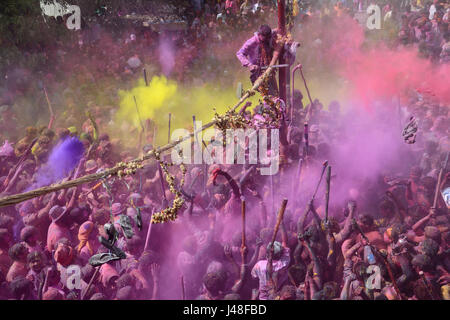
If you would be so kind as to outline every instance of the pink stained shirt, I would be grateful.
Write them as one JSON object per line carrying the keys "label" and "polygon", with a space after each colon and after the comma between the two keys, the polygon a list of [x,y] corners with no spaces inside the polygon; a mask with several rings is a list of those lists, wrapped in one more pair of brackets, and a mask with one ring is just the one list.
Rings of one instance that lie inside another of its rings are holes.
{"label": "pink stained shirt", "polygon": [[68,229],[57,224],[53,222],[49,226],[47,236],[47,249],[50,253],[51,252],[56,249],[56,243],[63,238],[70,240],[68,241],[72,241],[72,236],[69,229]]}

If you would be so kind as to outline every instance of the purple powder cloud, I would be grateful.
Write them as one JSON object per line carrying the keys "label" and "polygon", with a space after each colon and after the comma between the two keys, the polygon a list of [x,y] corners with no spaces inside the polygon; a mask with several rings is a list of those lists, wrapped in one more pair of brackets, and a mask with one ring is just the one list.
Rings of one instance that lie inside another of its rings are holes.
{"label": "purple powder cloud", "polygon": [[77,166],[83,155],[84,151],[84,146],[77,137],[70,137],[63,140],[53,148],[46,164],[41,167],[38,172],[36,182],[30,189],[49,185],[63,179]]}

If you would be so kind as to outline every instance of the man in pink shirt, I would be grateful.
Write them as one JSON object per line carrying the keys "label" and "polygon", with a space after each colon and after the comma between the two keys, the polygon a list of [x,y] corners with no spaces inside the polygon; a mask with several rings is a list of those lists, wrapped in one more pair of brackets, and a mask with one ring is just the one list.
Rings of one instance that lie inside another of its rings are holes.
{"label": "man in pink shirt", "polygon": [[[287,268],[290,262],[290,250],[285,243],[280,243],[275,240],[274,247],[274,254],[272,263],[273,267],[273,272],[272,277],[275,278],[276,276],[278,285],[282,285],[287,277]],[[272,289],[268,283],[267,274],[267,270],[268,260],[264,259],[257,262],[253,268],[251,272],[251,276],[256,279],[257,277],[259,280],[259,300],[266,300],[271,299],[270,294],[271,289]]]}

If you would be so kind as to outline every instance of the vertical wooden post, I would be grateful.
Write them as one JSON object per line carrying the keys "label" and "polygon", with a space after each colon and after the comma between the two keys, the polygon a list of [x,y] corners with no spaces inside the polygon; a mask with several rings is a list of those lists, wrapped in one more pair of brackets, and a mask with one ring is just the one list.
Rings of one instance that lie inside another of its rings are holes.
{"label": "vertical wooden post", "polygon": [[[285,6],[285,0],[277,0],[278,6],[278,30],[281,35],[284,36],[286,35],[286,29]],[[288,68],[279,68],[279,94],[281,99],[286,103],[287,94],[286,90],[287,76]],[[283,49],[280,54],[279,60],[279,64],[286,64],[285,60],[283,56]]]}

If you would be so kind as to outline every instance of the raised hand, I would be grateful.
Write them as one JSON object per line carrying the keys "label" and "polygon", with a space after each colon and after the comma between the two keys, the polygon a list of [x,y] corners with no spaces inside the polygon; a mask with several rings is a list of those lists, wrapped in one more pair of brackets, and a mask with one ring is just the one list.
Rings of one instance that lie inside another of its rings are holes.
{"label": "raised hand", "polygon": [[160,279],[159,278],[160,266],[156,263],[152,263],[150,269],[151,269],[151,273],[154,280]]}
{"label": "raised hand", "polygon": [[348,209],[350,212],[356,210],[357,205],[356,202],[357,201],[350,200],[347,204]]}
{"label": "raised hand", "polygon": [[240,247],[240,251],[241,255],[246,255],[248,252],[248,250],[246,246],[242,247]]}
{"label": "raised hand", "polygon": [[224,253],[226,257],[231,258],[232,258],[232,250],[230,245],[226,244],[224,247]]}
{"label": "raised hand", "polygon": [[259,237],[256,237],[255,243],[256,241],[256,246],[259,247],[263,244],[263,240]]}

